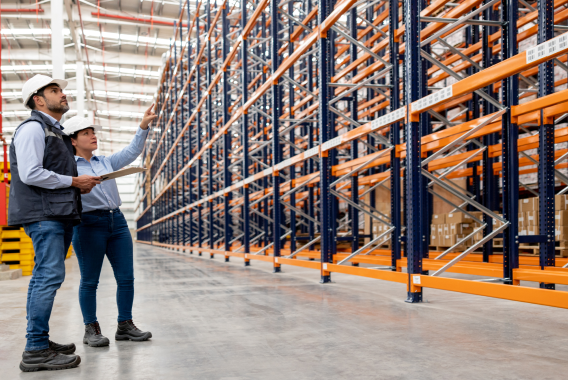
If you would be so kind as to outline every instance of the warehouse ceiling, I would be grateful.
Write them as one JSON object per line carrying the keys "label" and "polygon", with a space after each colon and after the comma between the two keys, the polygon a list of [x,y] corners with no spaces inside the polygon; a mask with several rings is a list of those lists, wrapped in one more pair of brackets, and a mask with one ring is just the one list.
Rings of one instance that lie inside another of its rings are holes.
{"label": "warehouse ceiling", "polygon": [[[118,151],[130,141],[145,109],[152,103],[158,82],[159,71],[162,64],[162,55],[168,50],[174,27],[173,23],[179,18],[180,3],[174,1],[129,0],[63,0],[64,45],[65,53],[64,65],[65,77],[69,82],[66,92],[70,98],[71,111],[66,116],[76,115],[77,97],[83,96],[85,104],[85,117],[94,118],[97,123],[103,126],[103,132],[99,139],[99,154],[108,154]],[[1,30],[2,58],[1,62],[3,121],[4,138],[10,143],[14,130],[29,114],[22,104],[21,89],[24,82],[35,74],[52,74],[51,26],[52,18],[51,1],[2,1]],[[77,94],[77,61],[82,61],[85,69],[84,94]]]}

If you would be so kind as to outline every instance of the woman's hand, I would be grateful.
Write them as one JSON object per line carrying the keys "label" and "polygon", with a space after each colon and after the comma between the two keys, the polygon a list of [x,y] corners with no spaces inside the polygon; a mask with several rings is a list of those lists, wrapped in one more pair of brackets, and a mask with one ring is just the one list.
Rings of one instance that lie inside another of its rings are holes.
{"label": "woman's hand", "polygon": [[140,128],[144,130],[148,129],[149,125],[152,121],[158,117],[153,111],[154,103],[152,103],[152,105],[145,111],[142,122],[140,124]]}

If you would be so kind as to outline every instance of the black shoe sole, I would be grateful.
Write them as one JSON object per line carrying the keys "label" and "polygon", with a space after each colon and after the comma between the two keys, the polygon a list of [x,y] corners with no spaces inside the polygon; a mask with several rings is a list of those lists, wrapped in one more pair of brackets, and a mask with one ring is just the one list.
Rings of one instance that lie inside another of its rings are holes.
{"label": "black shoe sole", "polygon": [[109,346],[110,343],[108,339],[105,341],[98,343],[89,343],[88,340],[84,339],[83,342],[85,344],[86,344],[91,347],[102,347]]}
{"label": "black shoe sole", "polygon": [[62,370],[75,368],[81,363],[81,359],[78,355],[77,358],[72,362],[68,364],[59,365],[39,364],[26,364],[22,361],[19,367],[23,372],[34,372],[44,370],[49,370],[47,371],[56,370]]}
{"label": "black shoe sole", "polygon": [[148,332],[142,336],[138,337],[136,337],[129,335],[123,335],[115,334],[115,340],[122,340],[141,341],[146,341],[152,337],[152,336],[151,332]]}

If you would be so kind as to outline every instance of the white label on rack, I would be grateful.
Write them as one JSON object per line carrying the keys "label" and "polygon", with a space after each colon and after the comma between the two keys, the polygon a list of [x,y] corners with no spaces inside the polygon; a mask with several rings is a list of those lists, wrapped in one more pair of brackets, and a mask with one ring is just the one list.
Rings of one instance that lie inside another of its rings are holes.
{"label": "white label on rack", "polygon": [[252,177],[249,177],[244,180],[244,184],[247,185],[254,181],[254,177],[250,176]]}
{"label": "white label on rack", "polygon": [[557,54],[560,51],[564,50],[568,48],[568,33],[564,33],[564,34],[540,44],[536,46],[526,50],[526,64],[531,63],[549,56]]}
{"label": "white label on rack", "polygon": [[278,257],[276,257],[274,259],[276,264],[277,262],[278,264]]}
{"label": "white label on rack", "polygon": [[324,263],[323,265],[323,269],[326,270],[327,270],[327,263]]}
{"label": "white label on rack", "polygon": [[341,144],[341,136],[338,136],[324,143],[322,147],[322,150],[325,151],[335,147]]}
{"label": "white label on rack", "polygon": [[265,169],[263,172],[264,175],[267,176],[272,175],[273,170],[271,166],[270,168]]}
{"label": "white label on rack", "polygon": [[421,277],[419,276],[413,276],[413,284],[419,284],[417,285],[421,284]]}
{"label": "white label on rack", "polygon": [[278,164],[277,167],[278,170],[281,170],[291,165],[291,159],[286,159]]}
{"label": "white label on rack", "polygon": [[236,183],[233,185],[237,188],[239,188],[243,186],[243,181],[240,181]]}
{"label": "white label on rack", "polygon": [[526,54],[526,62],[527,64],[532,62],[536,60],[536,47],[532,47],[532,48],[527,49]]}
{"label": "white label on rack", "polygon": [[[448,86],[436,92],[416,101],[416,102],[412,103],[412,111],[418,111],[436,104],[447,99],[451,98],[453,95],[453,86]],[[405,110],[401,109],[401,117],[405,116],[404,115],[404,111]]]}
{"label": "white label on rack", "polygon": [[558,50],[563,50],[567,48],[568,48],[568,34],[564,34],[556,38],[558,41]]}
{"label": "white label on rack", "polygon": [[318,154],[319,150],[319,146],[318,146],[311,148],[305,151],[304,154],[304,158],[306,159],[314,156]]}

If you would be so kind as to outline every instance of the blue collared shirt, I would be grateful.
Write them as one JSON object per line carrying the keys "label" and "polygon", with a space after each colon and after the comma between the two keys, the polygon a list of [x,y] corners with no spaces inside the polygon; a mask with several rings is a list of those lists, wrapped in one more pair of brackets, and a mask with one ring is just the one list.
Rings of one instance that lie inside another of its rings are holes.
{"label": "blue collared shirt", "polygon": [[[79,175],[101,176],[120,169],[131,163],[141,154],[148,134],[149,128],[145,130],[138,128],[135,137],[127,147],[120,151],[108,157],[102,156],[93,156],[89,162],[82,157],[75,156]],[[87,212],[97,210],[111,210],[117,208],[122,204],[120,198],[116,182],[113,178],[95,186],[90,193],[82,195],[82,202],[83,212]]]}
{"label": "blue collared shirt", "polygon": [[[72,183],[72,177],[55,173],[43,168],[43,162],[45,147],[45,134],[41,124],[35,121],[31,121],[24,124],[17,130],[12,143],[14,144],[18,163],[19,176],[23,183],[48,189],[54,189],[70,187]],[[42,112],[42,114],[49,118],[56,128],[62,129],[59,122],[48,114]]]}

